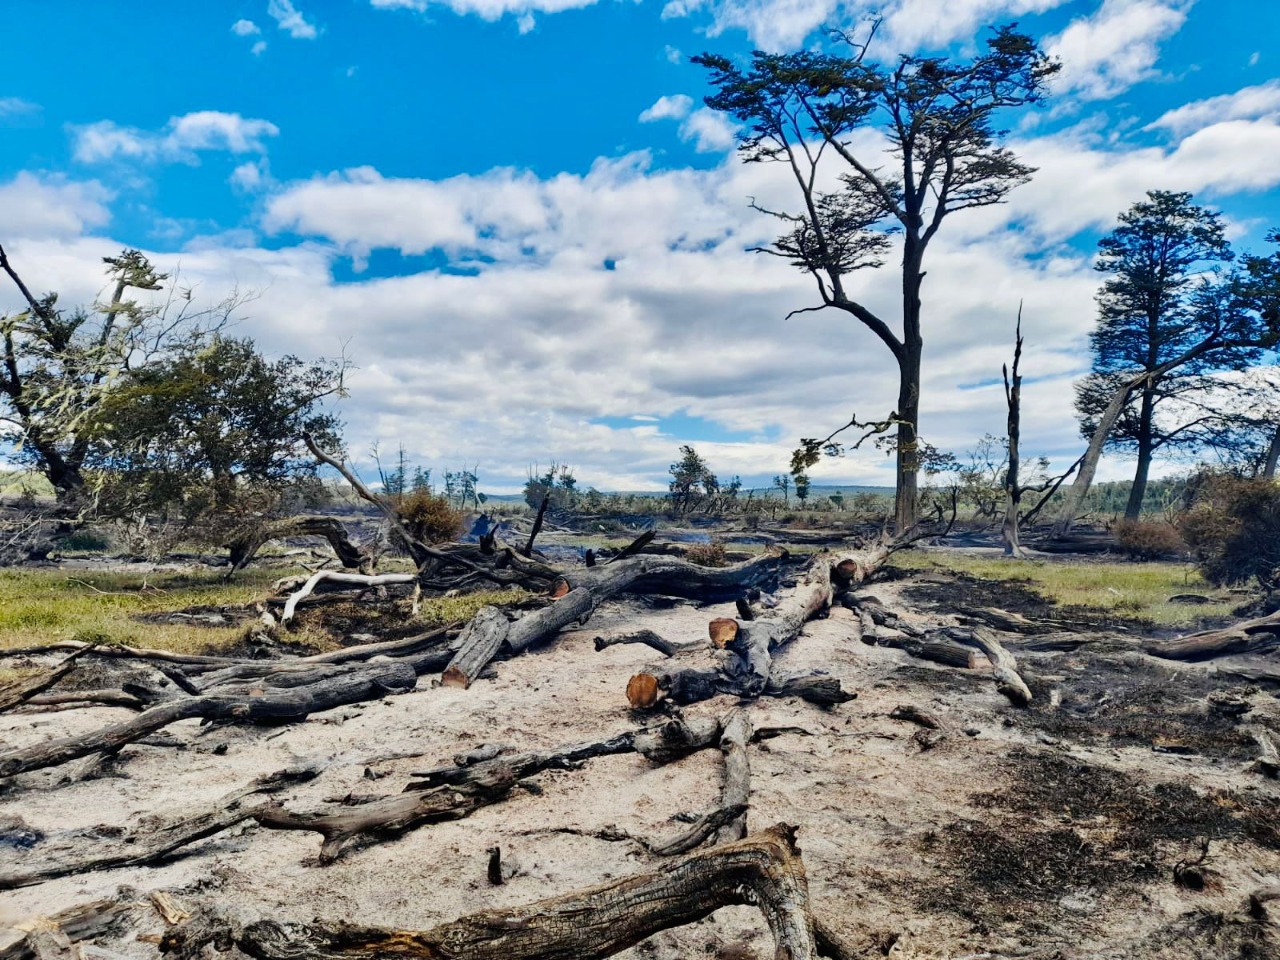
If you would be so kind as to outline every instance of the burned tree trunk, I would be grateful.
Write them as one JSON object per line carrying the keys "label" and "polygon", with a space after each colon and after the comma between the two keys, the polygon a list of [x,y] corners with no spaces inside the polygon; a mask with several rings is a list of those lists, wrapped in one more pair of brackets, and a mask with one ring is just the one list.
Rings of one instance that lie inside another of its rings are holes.
{"label": "burned tree trunk", "polygon": [[352,541],[344,525],[337,517],[317,516],[301,516],[266,522],[245,533],[227,545],[230,552],[231,574],[248,566],[263,546],[272,540],[297,537],[321,537],[327,541],[344,568],[356,570],[361,573],[371,573],[375,563],[374,555]]}
{"label": "burned tree trunk", "polygon": [[208,943],[231,943],[254,960],[349,960],[394,955],[402,960],[516,960],[592,960],[612,956],[661,931],[698,921],[726,905],[758,904],[774,936],[776,960],[811,960],[817,956],[809,910],[807,880],[791,826],[779,825],[742,841],[688,856],[656,872],[620,879],[525,906],[479,913],[423,931],[363,927],[345,923],[298,924],[264,920],[241,925],[210,910],[168,932],[161,949],[175,960],[197,960]]}
{"label": "burned tree trunk", "polygon": [[1002,531],[1005,555],[1021,560],[1025,556],[1020,541],[1019,513],[1023,489],[1020,485],[1020,410],[1022,377],[1019,370],[1023,344],[1020,326],[1021,322],[1021,307],[1020,303],[1015,338],[1015,348],[1011,372],[1008,366],[1002,368],[1007,406],[1007,468],[1004,480],[1006,500]]}
{"label": "burned tree trunk", "polygon": [[1263,617],[1243,622],[1224,628],[1199,632],[1173,640],[1152,642],[1144,645],[1143,650],[1150,655],[1166,659],[1190,661],[1201,661],[1226,655],[1251,652],[1272,648],[1280,643],[1280,611]]}

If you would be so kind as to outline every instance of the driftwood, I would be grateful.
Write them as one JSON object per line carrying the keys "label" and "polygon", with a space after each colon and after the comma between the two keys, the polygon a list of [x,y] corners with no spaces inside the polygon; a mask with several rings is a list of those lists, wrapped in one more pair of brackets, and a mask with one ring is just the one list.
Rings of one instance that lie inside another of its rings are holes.
{"label": "driftwood", "polygon": [[1194,633],[1174,640],[1153,642],[1144,645],[1142,650],[1151,655],[1166,659],[1190,661],[1202,661],[1225,655],[1252,652],[1269,649],[1280,643],[1280,611],[1266,616],[1242,622],[1225,628]]}
{"label": "driftwood", "polygon": [[259,778],[249,785],[225,795],[204,809],[173,816],[152,818],[120,836],[104,840],[89,840],[82,837],[44,842],[18,865],[0,868],[0,889],[10,889],[35,884],[49,879],[96,870],[155,864],[162,861],[175,851],[253,817],[256,805],[245,801],[258,795],[275,792],[287,786],[311,779],[320,771],[318,766],[285,770]]}
{"label": "driftwood", "polygon": [[353,665],[337,675],[316,683],[292,688],[262,690],[259,695],[249,691],[245,694],[211,693],[169,701],[148,709],[127,721],[81,734],[0,753],[0,778],[61,764],[82,757],[100,753],[112,753],[173,723],[194,718],[240,722],[300,720],[312,713],[414,689],[417,675],[410,663],[400,660]]}
{"label": "driftwood", "polygon": [[75,651],[65,658],[51,669],[35,677],[19,681],[0,687],[0,713],[28,701],[56,684],[74,669],[76,661],[94,647],[90,645]]}
{"label": "driftwood", "polygon": [[49,916],[37,918],[15,926],[6,931],[0,929],[0,960],[43,960],[47,955],[43,949],[48,933],[55,932],[71,943],[107,936],[118,932],[126,923],[137,904],[115,899],[101,899],[75,906]]}
{"label": "driftwood", "polygon": [[206,944],[232,944],[254,960],[351,960],[394,955],[404,960],[451,958],[471,960],[593,960],[614,955],[663,930],[695,922],[730,904],[758,904],[774,936],[776,960],[810,960],[816,955],[804,868],[794,838],[794,828],[781,824],[745,840],[682,858],[659,871],[625,878],[521,907],[487,911],[422,931],[394,930],[324,922],[297,924],[266,920],[243,924],[209,909],[166,934],[160,948],[174,960],[198,960]]}

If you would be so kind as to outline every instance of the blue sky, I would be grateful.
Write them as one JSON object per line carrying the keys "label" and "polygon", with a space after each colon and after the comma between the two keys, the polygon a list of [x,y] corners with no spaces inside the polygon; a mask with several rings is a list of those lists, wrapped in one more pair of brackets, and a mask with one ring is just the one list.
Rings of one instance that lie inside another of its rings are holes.
{"label": "blue sky", "polygon": [[[347,353],[359,367],[342,410],[357,461],[376,440],[436,467],[478,463],[494,490],[516,487],[532,462],[573,463],[583,484],[634,489],[659,485],[681,442],[697,442],[720,472],[768,480],[799,436],[826,433],[850,414],[886,411],[894,394],[887,356],[866,332],[835,316],[782,317],[813,299],[804,278],[745,252],[771,229],[745,206],[748,195],[785,196],[785,186],[735,161],[729,124],[700,105],[708,89],[691,53],[791,49],[814,42],[822,22],[854,22],[875,7],[884,16],[879,53],[971,50],[987,25],[1017,20],[1065,63],[1047,107],[1015,120],[1014,147],[1042,170],[1001,212],[948,221],[926,286],[925,437],[958,452],[1001,424],[998,375],[1018,299],[1027,301],[1028,450],[1071,462],[1079,444],[1070,409],[1070,381],[1088,365],[1084,345],[1093,315],[1089,255],[1100,231],[1147,187],[1188,189],[1226,213],[1239,246],[1257,248],[1266,229],[1279,225],[1280,5],[1254,0],[857,0],[841,6],[829,0],[450,0],[255,0],[218,4],[77,2],[16,4],[0,46],[0,239],[34,286],[89,300],[100,287],[99,257],[125,244],[146,249],[213,299],[235,286],[256,291],[239,327],[272,352]],[[888,462],[873,452],[821,467],[822,482],[888,483]],[[864,296],[894,316],[892,265],[865,280]],[[18,306],[6,288],[0,309]]]}

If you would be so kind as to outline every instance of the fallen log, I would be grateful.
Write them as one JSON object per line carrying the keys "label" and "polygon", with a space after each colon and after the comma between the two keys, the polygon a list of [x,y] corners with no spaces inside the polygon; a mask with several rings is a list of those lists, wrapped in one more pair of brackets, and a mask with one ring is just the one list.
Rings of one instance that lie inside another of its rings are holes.
{"label": "fallen log", "polygon": [[663,694],[674,703],[684,705],[705,701],[724,694],[751,699],[758,696],[783,697],[794,696],[819,706],[832,707],[858,698],[855,692],[845,691],[838,679],[818,674],[778,677],[771,676],[762,690],[751,692],[732,671],[721,668],[688,668],[677,670],[653,670],[633,676],[628,684],[626,694],[632,709],[642,710],[654,707]]}
{"label": "fallen log", "polygon": [[90,645],[72,653],[51,669],[29,679],[17,681],[0,688],[0,713],[28,701],[32,698],[53,686],[71,672],[75,666],[75,662],[94,647]]}
{"label": "fallen log", "polygon": [[1280,611],[1266,616],[1246,621],[1224,628],[1198,632],[1173,640],[1147,643],[1143,647],[1144,652],[1160,658],[1186,661],[1202,661],[1226,655],[1253,652],[1274,648],[1280,643]]}
{"label": "fallen log", "polygon": [[230,792],[198,812],[151,818],[120,836],[98,841],[90,841],[81,837],[62,841],[48,840],[27,855],[19,865],[0,868],[0,889],[12,889],[42,882],[54,878],[98,870],[155,864],[164,860],[176,850],[223,831],[254,816],[254,805],[244,801],[255,796],[279,791],[287,786],[313,779],[322,769],[316,766],[283,770],[257,779],[247,786]]}
{"label": "fallen log", "polygon": [[1249,731],[1260,749],[1260,756],[1250,766],[1249,768],[1270,778],[1275,778],[1280,775],[1280,751],[1269,732],[1259,726],[1255,726]]}
{"label": "fallen log", "polygon": [[500,608],[489,606],[481,609],[464,629],[458,640],[457,651],[443,672],[441,681],[444,686],[468,688],[499,651],[512,625]]}
{"label": "fallen log", "polygon": [[404,960],[463,958],[473,960],[594,960],[619,953],[660,931],[695,922],[728,905],[758,904],[774,937],[776,960],[812,960],[816,955],[805,874],[792,827],[782,824],[741,841],[687,856],[653,873],[636,875],[521,907],[481,912],[420,932],[316,921],[308,925],[267,920],[242,923],[209,908],[165,934],[160,949],[174,960],[197,960],[208,944],[232,944],[254,960],[352,960],[393,955]]}
{"label": "fallen log", "polygon": [[913,705],[903,704],[895,707],[889,714],[889,718],[915,723],[929,730],[944,730],[945,726],[942,721],[932,714],[918,708]]}
{"label": "fallen log", "polygon": [[750,794],[750,769],[747,747],[752,735],[752,724],[745,710],[737,709],[730,713],[724,723],[720,743],[725,765],[721,794],[720,811],[741,808],[741,813],[729,820],[715,832],[715,843],[727,843],[742,839],[747,833],[747,811]]}
{"label": "fallen log", "polygon": [[408,662],[401,660],[355,665],[341,674],[311,685],[287,689],[268,689],[257,695],[206,694],[169,701],[148,709],[127,721],[69,737],[20,748],[0,754],[0,778],[57,765],[96,753],[112,753],[173,723],[194,718],[240,722],[301,720],[310,714],[413,689],[416,683],[416,673]]}
{"label": "fallen log", "polygon": [[1031,692],[1018,672],[1015,658],[987,631],[976,627],[970,633],[974,644],[985,653],[992,664],[998,691],[1008,698],[1015,706],[1027,706],[1033,698]]}

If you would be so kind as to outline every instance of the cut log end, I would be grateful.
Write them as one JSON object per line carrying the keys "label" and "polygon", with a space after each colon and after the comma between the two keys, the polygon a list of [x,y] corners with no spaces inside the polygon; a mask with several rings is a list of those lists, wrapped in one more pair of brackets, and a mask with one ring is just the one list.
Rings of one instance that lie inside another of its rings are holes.
{"label": "cut log end", "polygon": [[470,685],[469,680],[463,672],[454,667],[450,667],[444,671],[441,677],[441,686],[462,689],[467,689]]}
{"label": "cut log end", "polygon": [[571,588],[567,579],[561,577],[556,580],[552,586],[550,595],[552,599],[559,599],[565,596],[570,592]]}
{"label": "cut log end", "polygon": [[657,678],[651,674],[642,673],[635,675],[629,680],[626,692],[629,703],[633,709],[646,709],[651,707],[657,702],[659,689]]}
{"label": "cut log end", "polygon": [[715,648],[724,649],[735,640],[739,632],[739,626],[736,620],[729,618],[717,618],[710,621],[708,628],[710,641]]}

